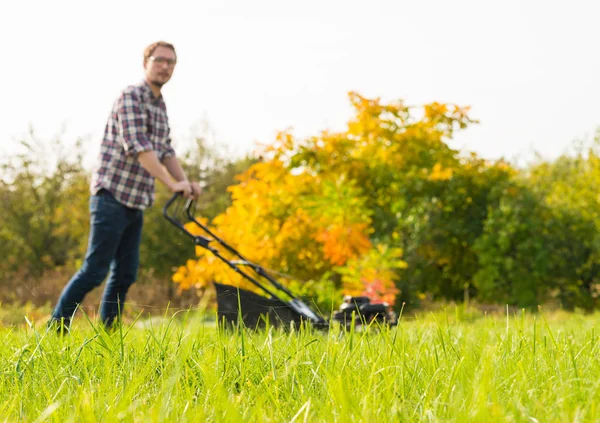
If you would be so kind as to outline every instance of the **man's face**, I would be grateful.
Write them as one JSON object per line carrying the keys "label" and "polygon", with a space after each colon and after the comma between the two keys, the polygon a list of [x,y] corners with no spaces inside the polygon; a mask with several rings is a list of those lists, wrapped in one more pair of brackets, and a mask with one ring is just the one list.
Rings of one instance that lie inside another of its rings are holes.
{"label": "man's face", "polygon": [[161,87],[170,80],[173,73],[176,61],[175,53],[169,47],[158,46],[144,65],[146,78],[149,82],[159,87]]}

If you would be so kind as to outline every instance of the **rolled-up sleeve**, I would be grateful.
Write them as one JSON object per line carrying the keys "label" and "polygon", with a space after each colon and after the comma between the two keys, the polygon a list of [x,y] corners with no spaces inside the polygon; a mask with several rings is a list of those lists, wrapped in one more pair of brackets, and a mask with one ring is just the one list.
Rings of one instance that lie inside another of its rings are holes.
{"label": "rolled-up sleeve", "polygon": [[167,158],[175,156],[175,152],[171,145],[171,140],[169,137],[164,144],[163,144],[161,153],[160,154],[160,161],[162,161]]}
{"label": "rolled-up sleeve", "polygon": [[147,119],[145,114],[142,109],[140,98],[133,92],[125,91],[119,100],[119,106],[117,110],[117,118],[119,137],[126,155],[130,156],[139,154],[139,153],[153,150],[153,145],[147,134]]}

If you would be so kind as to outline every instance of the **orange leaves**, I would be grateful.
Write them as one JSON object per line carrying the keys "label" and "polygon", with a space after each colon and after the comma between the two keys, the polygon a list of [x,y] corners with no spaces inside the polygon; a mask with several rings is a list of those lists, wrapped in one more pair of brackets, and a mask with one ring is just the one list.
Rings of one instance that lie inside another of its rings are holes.
{"label": "orange leaves", "polygon": [[362,284],[364,288],[359,295],[362,296],[366,296],[370,299],[372,303],[382,303],[384,302],[393,305],[397,296],[401,291],[397,288],[396,288],[391,278],[378,278],[376,271],[372,270],[366,273],[368,275],[361,279]]}
{"label": "orange leaves", "polygon": [[407,263],[401,260],[402,254],[402,250],[397,248],[391,248],[381,244],[374,248],[370,249],[367,254],[350,260],[344,267],[337,269],[342,276],[342,280],[345,294],[356,296],[368,296],[372,302],[386,302],[389,304],[393,304],[397,295],[400,293],[395,284],[394,279],[396,279],[399,271],[407,267]]}
{"label": "orange leaves", "polygon": [[330,228],[321,230],[314,238],[323,244],[323,251],[326,258],[334,265],[343,265],[350,259],[360,256],[368,251],[372,246],[370,241],[366,235],[367,224],[353,224],[346,226],[338,225],[334,225]]}

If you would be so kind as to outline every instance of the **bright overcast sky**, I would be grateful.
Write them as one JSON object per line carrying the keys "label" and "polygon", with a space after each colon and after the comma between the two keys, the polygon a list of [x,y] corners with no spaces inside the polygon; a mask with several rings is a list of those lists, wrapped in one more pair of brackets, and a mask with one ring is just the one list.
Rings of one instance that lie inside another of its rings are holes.
{"label": "bright overcast sky", "polygon": [[207,118],[220,141],[236,152],[251,151],[256,141],[270,142],[278,130],[291,128],[300,136],[317,134],[322,129],[342,129],[350,114],[347,91],[388,100],[401,98],[411,105],[436,101],[472,105],[472,116],[482,123],[458,136],[453,146],[475,151],[487,158],[524,156],[535,150],[550,158],[562,153],[573,140],[592,136],[600,121],[600,57],[598,53],[600,4],[598,0],[555,1],[551,0],[395,0],[335,1],[327,0],[131,1],[1,1],[0,14],[2,97],[0,104],[0,153],[13,153],[15,142],[32,124],[41,138],[50,138],[67,125],[67,140],[90,135],[90,154],[95,153],[112,102],[123,87],[142,79],[142,51],[151,41],[164,40],[176,44],[179,61],[172,80],[163,90],[175,140],[189,138],[195,125]]}

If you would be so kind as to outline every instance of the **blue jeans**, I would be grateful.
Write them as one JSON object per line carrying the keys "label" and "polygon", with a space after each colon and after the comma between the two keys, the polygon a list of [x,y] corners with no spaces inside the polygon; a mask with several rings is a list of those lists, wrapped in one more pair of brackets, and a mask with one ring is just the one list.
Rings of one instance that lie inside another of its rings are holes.
{"label": "blue jeans", "polygon": [[63,320],[68,325],[77,308],[82,302],[87,293],[102,284],[110,270],[101,305],[100,314],[102,321],[106,327],[110,327],[119,313],[123,308],[127,292],[131,285],[136,281],[139,264],[139,254],[143,222],[143,211],[126,207],[115,200],[113,196],[105,189],[90,197],[90,232],[87,252],[82,266],[71,279],[63,290],[52,315],[52,320]]}

